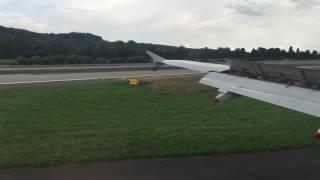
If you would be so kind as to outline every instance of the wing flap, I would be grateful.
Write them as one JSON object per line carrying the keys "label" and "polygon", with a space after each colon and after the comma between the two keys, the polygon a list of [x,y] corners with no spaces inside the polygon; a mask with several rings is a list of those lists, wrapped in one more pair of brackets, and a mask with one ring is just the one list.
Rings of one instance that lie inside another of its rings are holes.
{"label": "wing flap", "polygon": [[320,117],[320,91],[309,89],[291,86],[287,87],[286,85],[282,84],[275,83],[241,77],[220,73],[211,72],[200,81],[200,83],[210,86],[226,90],[234,93],[252,98],[266,102],[276,105],[284,107],[297,111]]}

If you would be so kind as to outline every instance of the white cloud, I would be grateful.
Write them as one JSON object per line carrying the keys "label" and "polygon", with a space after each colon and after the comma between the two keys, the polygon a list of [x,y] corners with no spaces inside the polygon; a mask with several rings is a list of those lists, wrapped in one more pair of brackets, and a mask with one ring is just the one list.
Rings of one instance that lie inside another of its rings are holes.
{"label": "white cloud", "polygon": [[128,40],[132,39],[141,42],[147,42],[176,45],[184,44],[193,47],[201,47],[208,46],[213,48],[221,46],[254,48],[258,46],[287,48],[290,44],[305,49],[320,49],[320,40],[318,36],[320,29],[320,13],[319,0],[227,0],[223,1],[213,0],[186,0],[182,1],[174,0],[89,0],[23,0],[0,0],[0,24],[44,32],[62,32],[77,31],[94,33],[102,36],[107,40]]}
{"label": "white cloud", "polygon": [[17,13],[1,13],[0,11],[0,23],[7,26],[11,27],[26,28],[26,29],[38,31],[43,32],[48,26],[48,24],[36,20],[26,15]]}

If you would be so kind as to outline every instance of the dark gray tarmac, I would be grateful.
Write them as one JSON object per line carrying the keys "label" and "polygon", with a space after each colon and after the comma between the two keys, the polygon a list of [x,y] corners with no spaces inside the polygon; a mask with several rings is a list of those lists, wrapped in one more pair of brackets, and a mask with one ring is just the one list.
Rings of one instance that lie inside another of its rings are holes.
{"label": "dark gray tarmac", "polygon": [[[0,66],[0,75],[15,74],[53,74],[76,73],[100,72],[132,71],[151,70],[154,64],[150,63],[142,63],[140,64],[123,64],[101,65],[60,65],[60,66],[32,65],[18,66],[20,65],[12,66]],[[272,64],[281,65],[289,65],[313,69],[320,69],[320,60],[305,60],[301,61],[295,60],[285,60],[281,61],[277,60],[278,61],[260,61],[260,63]],[[179,68],[164,65],[161,69],[166,70],[178,69]]]}
{"label": "dark gray tarmac", "polygon": [[142,77],[148,77],[167,76],[182,75],[193,74],[197,74],[198,72],[188,70],[180,69],[173,69],[169,70],[169,69],[158,71],[155,72],[149,69],[147,70],[123,71],[111,71],[97,72],[65,73],[55,73],[33,74],[12,74],[0,75],[0,87],[7,86],[17,85],[22,84],[43,84],[54,83],[65,82],[86,81],[107,80],[122,79]]}
{"label": "dark gray tarmac", "polygon": [[[161,71],[155,72],[152,71],[152,64],[134,64],[132,65],[93,65],[59,66],[26,66],[0,67],[0,86],[4,86],[22,84],[56,83],[59,82],[84,81],[106,80],[115,79],[120,79],[132,77],[157,76],[187,74],[198,73],[190,70],[178,69],[173,67],[167,66],[162,67]],[[315,64],[315,61],[310,61],[309,64],[305,62],[303,68],[320,69],[320,65],[316,66],[311,66],[311,63]],[[303,63],[298,61],[290,62],[292,61],[278,61],[278,64]],[[276,63],[274,62],[266,62],[269,63]]]}
{"label": "dark gray tarmac", "polygon": [[0,179],[3,180],[91,180],[169,180],[205,180],[209,179],[226,180],[265,180],[269,179],[276,180],[304,180],[319,179],[320,173],[320,148],[316,149],[302,150],[284,152],[262,153],[214,156],[206,157],[196,157],[174,158],[150,160],[108,161],[84,164],[63,166],[59,167],[22,169],[0,170]]}
{"label": "dark gray tarmac", "polygon": [[[151,70],[153,66],[152,64],[138,64],[126,65],[119,64],[121,65],[76,65],[70,66],[72,65],[60,66],[18,66],[4,67],[0,67],[0,75],[15,74],[37,74],[35,75],[44,74],[56,74],[75,73],[79,73],[100,72],[106,72],[127,71],[132,71]],[[161,68],[165,70],[170,69],[176,69],[178,68],[168,66],[164,66]]]}

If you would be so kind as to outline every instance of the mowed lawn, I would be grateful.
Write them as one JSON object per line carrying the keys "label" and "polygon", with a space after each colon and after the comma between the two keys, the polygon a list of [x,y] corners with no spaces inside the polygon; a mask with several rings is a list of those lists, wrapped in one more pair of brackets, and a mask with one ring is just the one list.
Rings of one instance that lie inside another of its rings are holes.
{"label": "mowed lawn", "polygon": [[14,59],[0,59],[0,65],[10,65],[16,63],[16,60]]}
{"label": "mowed lawn", "polygon": [[319,142],[313,139],[313,134],[320,126],[320,119],[260,102],[247,98],[242,98],[219,104],[215,104],[212,99],[217,91],[197,84],[198,78],[180,79],[173,78],[164,80],[150,81],[145,81],[140,87],[134,88],[129,87],[127,82],[104,82],[85,84],[73,84],[33,87],[13,88],[0,90],[0,168],[4,168],[57,165],[82,162],[89,162],[97,160],[147,158],[236,153],[283,150],[319,146]]}

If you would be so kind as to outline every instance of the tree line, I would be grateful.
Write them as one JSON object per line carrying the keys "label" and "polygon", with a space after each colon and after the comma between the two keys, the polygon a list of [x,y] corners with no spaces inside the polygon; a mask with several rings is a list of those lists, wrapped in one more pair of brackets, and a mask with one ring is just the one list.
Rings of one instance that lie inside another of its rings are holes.
{"label": "tree line", "polygon": [[243,48],[239,48],[232,50],[226,47],[215,49],[204,48],[198,49],[187,48],[183,46],[178,47],[143,43],[137,43],[131,40],[127,42],[119,41],[114,42],[104,41],[101,37],[87,33],[75,33],[53,34],[37,33],[25,30],[0,26],[0,59],[16,59],[18,64],[88,64],[97,63],[101,64],[110,63],[138,63],[151,62],[150,58],[146,56],[145,51],[149,50],[168,58],[181,59],[188,59],[200,61],[207,61],[226,58],[236,58],[253,60],[276,59],[315,59],[320,58],[319,52],[307,50],[305,51],[291,47],[287,50],[276,48],[265,48],[261,47],[248,51]]}

